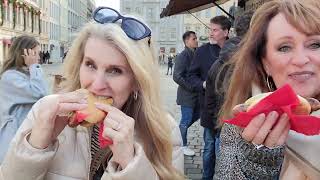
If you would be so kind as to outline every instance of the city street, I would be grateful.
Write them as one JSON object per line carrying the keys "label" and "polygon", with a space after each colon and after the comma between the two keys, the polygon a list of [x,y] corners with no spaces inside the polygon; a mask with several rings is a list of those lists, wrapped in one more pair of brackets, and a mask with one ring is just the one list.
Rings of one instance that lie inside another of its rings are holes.
{"label": "city street", "polygon": [[[188,138],[189,147],[194,149],[197,154],[193,157],[189,157],[185,156],[185,174],[188,179],[197,180],[201,179],[202,175],[202,163],[203,141],[203,128],[199,125],[199,121],[198,121],[189,129]],[[178,124],[181,116],[179,107],[176,103],[176,98],[177,84],[173,80],[171,75],[165,75],[166,71],[166,66],[161,66],[161,92],[165,106],[168,111],[176,120]],[[52,74],[61,74],[62,70],[62,64],[51,64],[49,65],[43,65],[43,69],[48,79],[50,86],[52,87],[53,78]]]}

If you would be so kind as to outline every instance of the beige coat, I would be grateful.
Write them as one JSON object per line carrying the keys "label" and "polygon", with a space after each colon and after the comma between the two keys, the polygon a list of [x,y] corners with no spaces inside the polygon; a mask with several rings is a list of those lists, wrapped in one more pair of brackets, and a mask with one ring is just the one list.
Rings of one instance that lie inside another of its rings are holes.
{"label": "beige coat", "polygon": [[320,148],[320,135],[312,136],[306,136],[302,134],[294,132],[295,131],[290,131],[287,142],[286,143],[287,145],[284,162],[282,168],[280,179],[283,180],[320,180],[320,154],[319,156]]}
{"label": "beige coat", "polygon": [[[80,127],[74,128],[66,127],[58,137],[58,140],[47,148],[42,150],[36,149],[31,146],[26,139],[31,132],[32,124],[34,121],[34,113],[39,113],[37,109],[41,104],[41,100],[33,108],[13,139],[11,143],[9,151],[3,163],[0,167],[0,180],[87,180],[89,177],[89,169],[91,160],[90,143],[90,131],[86,128]],[[144,179],[153,180],[159,179],[155,170],[149,160],[148,160],[140,143],[136,140],[134,145],[135,151],[134,159],[128,164],[126,168],[120,171],[118,169],[118,164],[111,159],[108,164],[106,171],[103,175],[102,180],[107,180],[111,179],[116,180],[140,180]],[[172,118],[172,139],[174,147],[173,156],[173,165],[183,173],[184,165],[184,156],[181,148],[182,144],[179,128]]]}

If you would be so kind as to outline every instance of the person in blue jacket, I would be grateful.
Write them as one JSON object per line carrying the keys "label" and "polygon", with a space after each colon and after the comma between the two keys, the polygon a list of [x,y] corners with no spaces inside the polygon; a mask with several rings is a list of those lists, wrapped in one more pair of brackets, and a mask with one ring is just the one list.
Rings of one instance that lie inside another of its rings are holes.
{"label": "person in blue jacket", "polygon": [[40,43],[33,37],[25,35],[15,38],[12,45],[10,48],[9,53],[3,64],[0,74],[0,148],[0,165],[5,155],[11,140],[34,103],[44,96],[48,94],[48,87],[43,74],[41,67],[39,63],[40,59]]}

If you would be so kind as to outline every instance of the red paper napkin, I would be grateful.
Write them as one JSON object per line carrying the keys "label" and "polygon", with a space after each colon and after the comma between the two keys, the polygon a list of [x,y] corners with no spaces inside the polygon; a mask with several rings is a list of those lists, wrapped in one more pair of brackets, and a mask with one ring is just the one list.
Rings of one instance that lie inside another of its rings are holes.
{"label": "red paper napkin", "polygon": [[263,99],[259,102],[251,109],[247,112],[241,112],[234,118],[228,120],[224,120],[224,122],[242,127],[246,127],[253,118],[259,114],[263,113],[267,114],[272,111],[276,111],[281,114],[284,112],[289,116],[290,120],[291,130],[307,135],[320,135],[320,119],[314,116],[306,115],[296,115],[292,113],[292,109],[299,104],[299,100],[297,96],[293,90],[289,85],[286,85],[279,89],[278,89]]}
{"label": "red paper napkin", "polygon": [[[99,137],[98,137],[100,148],[104,148],[109,145],[113,144],[112,140],[109,138],[104,138],[102,135],[104,129],[104,125],[102,121],[99,125]],[[80,112],[76,112],[75,115],[75,120],[80,123],[87,117],[87,115]]]}

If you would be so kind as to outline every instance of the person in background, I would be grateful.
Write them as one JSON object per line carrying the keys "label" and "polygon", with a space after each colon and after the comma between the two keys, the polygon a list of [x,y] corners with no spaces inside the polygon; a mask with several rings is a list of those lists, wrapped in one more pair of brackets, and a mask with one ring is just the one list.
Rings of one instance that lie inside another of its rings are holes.
{"label": "person in background", "polygon": [[166,75],[168,75],[169,74],[169,70],[170,70],[170,75],[172,75],[172,69],[174,64],[173,60],[174,62],[175,56],[173,53],[170,53],[168,57],[168,65],[167,63],[168,66]]}
{"label": "person in background", "polygon": [[50,60],[50,55],[49,51],[46,51],[45,56],[45,63],[48,64],[49,64]]}
{"label": "person in background", "polygon": [[[210,122],[212,124],[211,133],[215,135],[214,137],[216,137],[214,143],[215,155],[214,159],[218,156],[219,143],[220,129],[218,126],[218,121],[219,111],[223,103],[224,99],[224,95],[227,88],[228,82],[230,75],[231,69],[228,68],[230,66],[224,67],[224,64],[228,62],[231,57],[237,50],[239,44],[241,40],[249,28],[250,22],[253,12],[251,11],[247,11],[239,16],[235,21],[235,31],[237,36],[229,39],[226,41],[220,51],[218,59],[214,62],[209,71],[208,76],[206,82],[206,87],[204,104],[204,108],[207,109],[207,118]],[[210,167],[213,167],[213,171],[215,168],[215,160],[212,160]],[[225,84],[221,83],[225,81]],[[223,66],[225,69],[222,69]]]}
{"label": "person in background", "polygon": [[219,132],[214,131],[214,126],[213,121],[208,115],[208,109],[206,109],[204,105],[205,103],[204,99],[206,88],[206,80],[208,72],[211,66],[217,59],[219,55],[220,50],[223,45],[228,38],[229,31],[231,27],[231,23],[226,16],[215,16],[210,21],[209,42],[203,45],[196,50],[189,71],[190,81],[199,94],[199,99],[201,116],[200,121],[201,126],[204,127],[204,131],[203,135],[205,146],[204,144],[203,161],[203,175],[202,179],[212,179],[214,171],[213,163],[211,163],[215,161],[215,142],[219,135]]}
{"label": "person in background", "polygon": [[200,110],[198,101],[198,97],[197,93],[192,85],[189,80],[188,73],[188,67],[190,66],[194,53],[195,49],[198,47],[198,43],[196,33],[192,31],[188,31],[184,33],[182,38],[185,45],[185,49],[176,57],[173,76],[173,80],[178,84],[177,97],[177,103],[181,108],[181,120],[179,126],[181,132],[183,143],[183,151],[185,155],[190,156],[195,155],[195,152],[191,149],[187,147],[187,135],[188,129],[195,121],[199,119],[200,114]]}
{"label": "person in background", "polygon": [[[93,16],[94,21],[87,23],[79,33],[68,52],[65,63],[65,75],[66,80],[61,93],[47,96],[38,101],[34,106],[13,140],[3,163],[0,167],[0,179],[13,180],[19,179],[30,180],[38,179],[55,180],[75,179],[104,180],[115,179],[119,180],[164,179],[183,179],[184,162],[179,129],[173,118],[165,111],[161,102],[160,91],[160,80],[159,69],[154,51],[150,28],[137,18],[121,16],[116,10],[106,7],[99,7],[94,11]],[[111,139],[114,143],[104,148],[99,147],[99,124],[89,128],[79,126],[68,114],[88,107],[87,91],[99,97],[113,98],[113,106],[99,103],[94,104],[97,108],[107,113],[103,121],[102,137]]]}
{"label": "person in background", "polygon": [[0,165],[6,153],[9,145],[16,132],[26,117],[33,104],[48,93],[48,87],[42,71],[41,65],[39,64],[40,60],[40,44],[34,37],[23,35],[16,38],[13,42],[12,46],[10,47],[8,56],[5,60],[0,75],[0,148]]}
{"label": "person in background", "polygon": [[[320,94],[320,21],[319,17],[320,9],[320,0],[273,0],[264,3],[253,15],[249,29],[240,46],[230,62],[234,66],[224,104],[221,109],[220,121],[231,118],[240,112],[247,111],[247,107],[242,103],[252,96],[265,92],[272,92],[286,84],[290,85],[296,94],[306,98],[315,98],[319,100]],[[315,180],[320,178],[319,150],[320,135],[308,136],[290,130],[291,123],[287,114],[273,111],[267,114],[262,113],[254,117],[244,129],[228,124],[223,124],[221,132],[221,147],[214,178],[218,180],[243,179],[276,179],[287,180]],[[316,111],[313,115],[320,113]]]}

